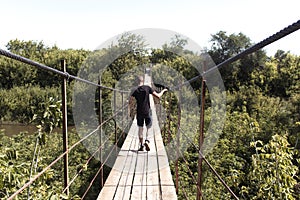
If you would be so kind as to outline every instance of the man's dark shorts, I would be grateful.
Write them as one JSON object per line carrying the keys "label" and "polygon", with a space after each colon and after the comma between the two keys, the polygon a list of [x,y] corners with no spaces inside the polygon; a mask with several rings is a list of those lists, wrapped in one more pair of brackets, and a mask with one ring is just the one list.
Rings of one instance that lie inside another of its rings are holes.
{"label": "man's dark shorts", "polygon": [[145,123],[147,128],[150,128],[152,125],[152,119],[150,115],[150,114],[146,115],[137,115],[137,124],[139,127],[143,127],[144,125],[144,121]]}

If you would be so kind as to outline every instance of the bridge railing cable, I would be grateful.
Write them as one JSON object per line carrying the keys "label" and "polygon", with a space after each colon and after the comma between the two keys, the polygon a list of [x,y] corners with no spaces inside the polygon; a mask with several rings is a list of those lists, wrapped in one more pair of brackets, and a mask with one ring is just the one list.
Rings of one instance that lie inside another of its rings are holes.
{"label": "bridge railing cable", "polygon": [[129,93],[130,91],[121,90],[114,88],[109,87],[84,79],[74,75],[69,74],[68,72],[64,72],[59,70],[45,65],[29,59],[16,54],[10,52],[2,49],[0,49],[0,55],[16,60],[29,65],[34,66],[47,71],[52,72],[61,76],[68,79],[72,79],[98,87],[102,89],[108,89],[112,91],[124,92]]}
{"label": "bridge railing cable", "polygon": [[[177,133],[174,136],[173,140],[176,140],[176,145],[173,147],[176,149],[177,155],[178,153],[177,158],[175,162],[175,177],[176,187],[178,187],[179,182],[181,182],[179,179],[179,165],[182,163],[178,161],[183,159],[185,167],[183,168],[187,169],[187,171],[190,177],[191,177],[192,183],[196,186],[197,190],[197,199],[201,199],[199,198],[205,199],[205,197],[202,192],[200,186],[201,179],[198,178],[198,181],[194,175],[193,170],[189,167],[189,163],[182,152],[180,150],[180,143],[183,142],[179,140],[185,139],[187,141],[183,143],[186,145],[188,144],[185,144],[187,142],[193,146],[197,151],[200,159],[200,156],[208,166],[212,173],[219,179],[222,184],[226,189],[232,196],[235,199],[239,199],[237,196],[226,183],[202,153],[200,148],[198,144],[197,146],[191,139],[189,135],[188,137],[179,122],[177,128]],[[181,112],[180,105],[179,104],[177,108],[178,110],[177,117],[177,121],[179,119],[180,121]],[[176,121],[175,117],[169,115],[168,118],[169,121]],[[182,195],[186,196],[186,192],[182,190],[182,185],[180,191],[184,194]],[[176,188],[176,189],[179,194],[179,188]],[[180,100],[178,100],[178,104],[180,103]],[[167,130],[168,133],[171,130]],[[169,137],[168,142],[170,139]],[[170,129],[170,127],[167,128]]]}
{"label": "bridge railing cable", "polygon": [[[122,99],[122,106],[116,110],[117,106],[114,106],[115,110],[113,115],[107,119],[101,122],[97,128],[89,133],[83,137],[73,145],[69,147],[60,155],[46,167],[32,178],[20,188],[11,195],[8,199],[13,199],[19,194],[26,188],[28,187],[54,165],[62,159],[64,159],[67,154],[77,146],[84,141],[94,134],[98,132],[100,128],[113,119],[115,124],[115,129],[118,129],[116,123],[114,119],[116,116],[122,112],[122,126],[125,120],[129,118],[124,119],[123,115],[124,109],[129,105],[125,104],[124,106],[124,94],[131,92],[129,91],[121,90],[101,85],[99,83],[95,83],[70,74],[66,72],[58,70],[31,60],[27,58],[12,53],[4,50],[0,49],[0,55],[7,57],[38,68],[52,72],[61,76],[65,79],[73,79],[85,83],[95,86],[101,90],[106,89],[113,91],[115,96],[117,92],[121,93]],[[67,192],[71,185],[83,170],[84,169],[80,169],[74,176],[71,181],[67,183],[66,187],[64,188],[63,192]],[[99,147],[94,153],[90,156],[85,164],[87,165],[91,160],[93,156],[98,152],[96,151],[101,151],[101,150],[107,141],[106,139]],[[116,146],[122,136],[123,139],[125,132],[122,132],[121,137],[117,139],[117,136],[115,136],[115,146]],[[103,165],[104,167],[106,161],[103,162],[97,174],[98,176],[99,171],[103,170]],[[115,135],[117,131],[115,130]],[[108,137],[111,138],[111,136]]]}
{"label": "bridge railing cable", "polygon": [[[236,55],[209,69],[205,71],[199,75],[171,89],[171,90],[180,89],[182,85],[184,85],[193,82],[206,75],[220,68],[228,65],[240,59],[245,56],[258,50],[288,35],[296,31],[300,28],[300,20],[285,28],[280,31],[256,44]],[[116,92],[124,93],[128,93],[131,91],[126,91],[101,85],[97,83],[87,80],[81,78],[59,70],[50,67],[31,60],[27,58],[20,56],[4,50],[0,49],[0,55],[37,67],[41,69],[49,71],[59,75],[67,79],[72,79],[95,86],[101,89],[107,89]],[[119,112],[123,112],[124,104],[119,111],[115,111],[113,115],[108,119],[99,124],[97,128],[89,133],[74,144],[65,151],[59,156],[40,172],[38,173],[26,183],[18,190],[12,195],[7,199],[12,199],[15,197],[26,188],[30,186],[31,184],[65,156],[78,145],[88,138],[92,135],[98,132],[100,128],[114,118]],[[238,198],[213,167],[208,161],[202,153],[199,147],[192,142],[188,136],[179,128],[180,133],[197,149],[199,154],[208,166],[214,175],[215,174],[224,186],[231,194],[235,199],[239,199]],[[100,167],[82,198],[84,198],[91,186],[102,169],[109,156],[108,156],[106,160],[102,163]],[[123,134],[123,132],[119,138],[115,137],[115,147]],[[100,150],[103,148],[104,143],[97,149]],[[114,147],[109,154],[110,155],[112,154]],[[192,176],[194,181],[196,180],[194,176]],[[70,187],[71,183],[69,183],[67,187]],[[90,157],[87,162],[90,162]],[[65,188],[64,191],[65,191],[69,188]],[[199,188],[197,185],[197,191]],[[192,171],[189,172],[192,173]]]}
{"label": "bridge railing cable", "polygon": [[[237,196],[226,183],[223,179],[214,168],[210,163],[205,157],[198,146],[192,141],[191,140],[190,136],[186,135],[186,134],[182,128],[180,128],[180,134],[185,138],[188,143],[192,145],[195,149],[198,149],[198,153],[202,158],[208,166],[214,175],[215,174],[220,181],[227,190],[235,199],[239,199]],[[191,179],[193,184],[197,186],[196,187],[200,194],[203,200],[204,199],[206,198],[203,195],[201,190],[198,185],[198,182],[194,174],[192,169],[190,168],[190,164],[185,157],[183,153],[179,150],[179,158],[185,162],[182,163],[186,166],[183,168],[187,169],[187,171]],[[174,120],[170,115],[169,118],[170,120]],[[177,146],[173,148],[178,148],[178,146]],[[173,139],[175,139],[174,137]]]}
{"label": "bridge railing cable", "polygon": [[[280,39],[300,29],[300,19],[298,21],[265,39],[232,57],[209,69],[192,78],[191,79],[181,83],[174,87],[169,89],[173,91],[177,90],[181,91],[182,86],[189,84],[203,77],[202,81],[205,80],[205,76],[214,71],[218,69],[228,65],[242,58],[247,55],[252,53]],[[188,136],[186,136],[180,125],[180,120],[179,120],[177,130],[176,136],[177,144],[176,148],[177,150],[187,166],[188,171],[195,185],[196,182],[197,188],[197,199],[200,199],[200,195],[203,198],[202,192],[199,186],[201,178],[199,180],[199,175],[200,171],[198,171],[198,181],[194,181],[196,180],[186,161],[183,154],[178,150],[180,142],[180,136],[178,135],[183,135],[189,143],[193,145],[198,151],[199,157],[198,167],[202,168],[202,164],[199,164],[203,159],[208,166],[211,171],[220,181],[226,189],[235,199],[239,199],[235,193],[231,189],[222,178],[210,163],[205,157],[201,151],[201,144],[196,145],[192,142]],[[178,193],[178,182],[181,182],[178,177],[178,169],[178,163],[179,165],[178,158],[175,163],[175,174],[176,190]],[[178,114],[177,118],[180,119],[181,114],[180,105],[178,105]],[[170,111],[168,111],[168,121],[175,121],[171,119]],[[169,135],[168,141],[170,142],[170,123],[167,131]],[[205,96],[201,97],[201,102],[205,102]],[[185,197],[187,198],[187,195],[185,191],[182,191]],[[178,104],[180,104],[180,94],[179,97]],[[203,120],[205,116],[201,116],[201,120]],[[204,112],[204,110],[201,110],[202,115]]]}
{"label": "bridge railing cable", "polygon": [[292,24],[272,35],[258,43],[248,48],[234,56],[222,62],[211,68],[188,80],[183,83],[182,83],[180,87],[179,85],[171,88],[171,90],[178,90],[181,86],[185,85],[189,84],[197,80],[202,77],[204,77],[209,74],[216,70],[226,66],[244,57],[249,54],[253,53],[258,50],[288,35],[300,29],[300,20],[298,20],[298,21]]}
{"label": "bridge railing cable", "polygon": [[[101,165],[97,172],[94,176],[92,180],[90,182],[88,187],[85,192],[81,198],[82,199],[84,199],[86,196],[91,187],[96,179],[100,172],[103,168],[104,166],[107,162],[109,158],[115,150],[115,148],[111,148],[110,153],[109,151],[108,155],[104,161]],[[123,136],[124,132],[121,134],[120,135],[115,142],[114,147],[117,147],[118,142],[123,139]]]}
{"label": "bridge railing cable", "polygon": [[218,179],[219,179],[222,184],[233,197],[238,200],[239,198],[237,196],[226,183],[223,179],[214,168],[206,158],[203,154],[198,146],[192,142],[188,136],[183,132],[182,133],[182,134],[186,139],[194,148],[198,149],[198,152],[201,157],[205,162],[208,166],[214,175],[216,175]]}
{"label": "bridge railing cable", "polygon": [[[7,199],[10,200],[14,198],[30,185],[41,176],[54,165],[59,161],[67,154],[77,146],[97,132],[101,126],[102,127],[105,124],[111,120],[122,111],[123,108],[121,108],[113,115],[109,118],[107,119],[94,130],[89,133],[85,136],[75,143],[59,156],[46,167],[40,172],[37,174],[26,183],[18,190]],[[99,149],[103,148],[104,142],[103,144]],[[106,161],[101,165],[103,167]],[[66,187],[65,189],[62,191],[66,191]],[[110,152],[109,156],[111,154]]]}
{"label": "bridge railing cable", "polygon": [[181,187],[183,194],[186,200],[189,200],[189,197],[188,196],[185,188],[180,179],[179,182],[179,183]]}
{"label": "bridge railing cable", "polygon": [[183,159],[185,165],[187,170],[188,170],[189,174],[192,179],[193,183],[196,185],[197,189],[202,197],[203,197],[203,195],[201,189],[199,188],[197,180],[189,166],[189,162],[187,161],[185,157],[181,151],[179,151],[180,153],[180,158]]}
{"label": "bridge railing cable", "polygon": [[[100,144],[98,148],[94,151],[83,165],[77,172],[70,181],[66,188],[61,192],[64,193],[65,193],[67,189],[71,186],[77,177],[83,172],[85,167],[83,166],[87,166],[100,150],[104,147],[106,143],[113,139],[114,133],[111,133],[106,139],[105,141]],[[102,166],[98,169],[102,171],[104,164],[106,164],[106,160],[100,165]],[[124,137],[125,132],[121,132],[123,133],[118,137]],[[98,174],[98,173],[94,176],[96,177]],[[114,147],[116,144],[115,142]],[[129,124],[126,125],[129,126]],[[117,140],[120,141],[120,140],[121,139]],[[126,120],[125,118],[124,121]],[[88,191],[89,187],[87,190]],[[99,128],[101,128],[100,126]]]}

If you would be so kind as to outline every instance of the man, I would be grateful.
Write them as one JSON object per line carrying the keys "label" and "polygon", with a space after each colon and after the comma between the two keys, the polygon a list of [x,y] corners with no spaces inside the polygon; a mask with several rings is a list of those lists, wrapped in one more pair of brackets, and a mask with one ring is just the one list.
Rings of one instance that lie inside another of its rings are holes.
{"label": "man", "polygon": [[146,149],[148,152],[150,149],[148,144],[145,140],[145,142],[143,145],[143,128],[144,124],[146,125],[147,129],[147,133],[152,124],[152,121],[150,113],[150,102],[149,95],[151,94],[159,98],[167,91],[167,89],[163,89],[160,93],[158,93],[151,88],[150,86],[146,85],[144,85],[144,77],[142,76],[138,76],[137,81],[138,82],[138,86],[133,92],[130,98],[130,100],[129,104],[131,105],[133,100],[133,96],[136,100],[137,108],[137,117],[138,133],[140,145],[140,147],[137,151],[142,151],[144,150],[144,144]]}

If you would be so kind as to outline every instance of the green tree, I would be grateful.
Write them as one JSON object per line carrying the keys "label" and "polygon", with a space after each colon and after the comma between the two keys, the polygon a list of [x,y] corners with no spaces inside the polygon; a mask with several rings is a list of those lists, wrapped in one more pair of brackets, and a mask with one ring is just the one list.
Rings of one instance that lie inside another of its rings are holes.
{"label": "green tree", "polygon": [[[151,63],[164,65],[173,69],[179,74],[183,76],[187,80],[181,80],[184,81],[189,80],[199,75],[199,73],[196,67],[200,68],[203,64],[201,63],[202,59],[201,56],[197,55],[193,52],[185,48],[188,44],[188,40],[178,35],[175,35],[169,43],[164,44],[162,49],[152,49],[150,59]],[[201,86],[200,81],[197,81],[190,84],[197,91]],[[166,71],[161,71],[159,76],[163,76]],[[174,79],[174,77],[162,77],[168,79]]]}
{"label": "green tree", "polygon": [[[231,91],[238,90],[240,85],[245,84],[249,84],[251,72],[257,67],[263,64],[266,60],[266,56],[265,51],[259,50],[254,53],[243,58],[231,64],[220,69],[220,74],[221,72],[225,85],[225,87]],[[233,34],[227,35],[225,31],[220,31],[213,35],[211,40],[212,46],[209,53],[216,64],[218,64],[233,56],[234,56],[248,48],[252,45],[251,41],[248,37],[241,33],[237,34]]]}
{"label": "green tree", "polygon": [[[46,46],[43,42],[29,41],[21,41],[16,39],[17,40],[10,40],[6,46],[9,51],[16,54],[40,63],[45,65],[56,69],[61,70],[60,60],[64,59],[67,60],[67,70],[69,74],[76,75],[84,60],[89,52],[83,49],[77,50],[70,49],[66,50],[62,50],[55,46],[50,47]],[[61,78],[57,75],[51,72],[46,71],[33,66],[28,65],[18,61],[3,57],[0,57],[0,85],[2,88],[9,89],[15,86],[34,85],[38,85],[42,87],[58,86],[61,82]]]}
{"label": "green tree", "polygon": [[272,87],[271,94],[281,97],[285,98],[290,96],[291,94],[299,92],[299,81],[296,80],[299,79],[300,72],[299,68],[300,58],[292,55],[290,53],[279,50],[278,50],[275,55],[272,59],[272,63],[276,66],[276,70],[277,74],[276,75],[272,80],[271,85],[272,83]]}
{"label": "green tree", "polygon": [[300,57],[293,55],[288,52],[285,52],[281,50],[278,50],[275,55],[265,62],[265,64],[258,67],[253,71],[251,75],[252,83],[260,87],[263,93],[269,96],[280,97],[286,99],[290,97],[294,94],[299,93],[300,87],[299,81],[297,81],[300,74],[299,64],[300,62]]}

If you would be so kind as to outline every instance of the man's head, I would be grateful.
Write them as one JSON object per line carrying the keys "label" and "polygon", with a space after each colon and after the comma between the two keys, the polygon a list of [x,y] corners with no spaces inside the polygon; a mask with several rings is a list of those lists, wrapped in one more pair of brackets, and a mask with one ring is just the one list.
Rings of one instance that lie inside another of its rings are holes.
{"label": "man's head", "polygon": [[144,76],[140,75],[142,76],[137,76],[136,80],[136,84],[139,85],[143,85],[144,83]]}

